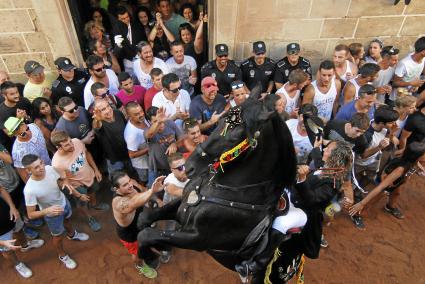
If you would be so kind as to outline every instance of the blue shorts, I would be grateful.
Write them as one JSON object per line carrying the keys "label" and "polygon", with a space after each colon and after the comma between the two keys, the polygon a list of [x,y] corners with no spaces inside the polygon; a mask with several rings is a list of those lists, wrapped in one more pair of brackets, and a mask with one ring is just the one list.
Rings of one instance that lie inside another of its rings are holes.
{"label": "blue shorts", "polygon": [[64,225],[64,221],[65,219],[69,219],[71,217],[72,213],[71,207],[69,202],[67,198],[66,200],[66,204],[64,209],[63,214],[56,216],[49,217],[47,216],[44,217],[46,223],[50,231],[52,236],[58,236],[62,235],[65,231]]}
{"label": "blue shorts", "polygon": [[[13,234],[14,230],[13,229],[8,232],[0,236],[0,241],[5,241],[12,240],[13,238]],[[0,252],[6,252],[10,250],[10,249],[6,247],[0,246]]]}

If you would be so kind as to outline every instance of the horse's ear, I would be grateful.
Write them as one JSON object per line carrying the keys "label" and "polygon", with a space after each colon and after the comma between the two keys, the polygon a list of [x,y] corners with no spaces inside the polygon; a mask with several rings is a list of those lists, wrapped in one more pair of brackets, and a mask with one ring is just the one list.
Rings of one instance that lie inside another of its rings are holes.
{"label": "horse's ear", "polygon": [[250,98],[252,98],[256,100],[259,100],[261,96],[259,95],[261,95],[262,87],[260,82],[258,82],[255,87],[251,90],[250,94]]}

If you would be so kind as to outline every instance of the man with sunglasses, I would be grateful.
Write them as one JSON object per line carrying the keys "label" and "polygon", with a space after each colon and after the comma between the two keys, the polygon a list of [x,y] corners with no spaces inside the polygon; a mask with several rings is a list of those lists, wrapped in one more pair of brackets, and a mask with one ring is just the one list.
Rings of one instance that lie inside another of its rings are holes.
{"label": "man with sunglasses", "polygon": [[166,115],[176,122],[176,125],[182,129],[183,120],[189,116],[189,108],[191,101],[189,93],[185,90],[181,89],[181,82],[179,78],[175,73],[169,73],[164,75],[162,79],[163,90],[156,94],[152,101],[152,106],[159,108],[164,108]]}
{"label": "man with sunglasses", "polygon": [[229,59],[228,54],[228,46],[225,44],[217,44],[215,47],[216,59],[206,63],[201,69],[201,78],[204,78],[208,76],[213,77],[217,82],[219,93],[225,96],[230,95],[231,91],[230,85],[232,81],[238,80],[242,80],[242,75],[241,71],[234,61]]}
{"label": "man with sunglasses", "polygon": [[201,82],[201,89],[202,95],[196,97],[191,101],[189,112],[191,117],[195,118],[200,124],[200,128],[203,134],[208,135],[214,130],[218,121],[224,112],[225,112],[226,100],[222,95],[217,93],[218,90],[217,81],[212,77],[209,76],[204,78]]}
{"label": "man with sunglasses", "polygon": [[301,49],[299,43],[291,43],[287,45],[287,56],[280,60],[276,63],[276,67],[274,75],[274,80],[276,88],[277,89],[281,88],[285,83],[289,81],[289,75],[293,70],[297,69],[301,69],[308,74],[310,79],[312,78],[311,67],[310,61],[304,57],[300,56],[300,51]]}
{"label": "man with sunglasses", "polygon": [[48,153],[45,140],[43,135],[40,129],[34,124],[26,124],[22,118],[11,117],[4,123],[5,129],[8,131],[8,135],[17,137],[16,138],[12,148],[12,154],[13,164],[22,180],[25,182],[29,179],[29,175],[22,163],[22,159],[25,155],[30,154],[34,154],[38,155],[43,162],[47,165],[51,165],[51,160]]}
{"label": "man with sunglasses", "polygon": [[226,111],[235,106],[240,105],[248,98],[249,94],[248,90],[244,82],[238,80],[231,83],[232,92],[231,93],[231,98],[227,104],[225,108]]}
{"label": "man with sunglasses", "polygon": [[[168,156],[168,161],[171,171],[171,173],[165,178],[164,183],[164,195],[163,199],[164,205],[172,201],[173,200],[182,196],[183,190],[186,185],[189,181],[188,177],[186,176],[185,169],[185,159],[180,152],[177,152]],[[176,226],[176,221],[168,220],[165,223],[165,230],[174,231]],[[162,257],[162,262],[167,263],[171,256],[171,251],[161,251]]]}
{"label": "man with sunglasses", "polygon": [[[117,96],[111,95],[109,91],[103,83],[99,82],[96,82],[92,85],[91,90],[94,100],[95,101],[100,99],[104,99],[107,100],[110,105],[113,109],[118,109],[125,114],[125,112],[123,104],[119,98]],[[87,109],[90,115],[93,115],[94,107],[94,101]]]}
{"label": "man with sunglasses", "polygon": [[87,67],[91,76],[84,89],[84,105],[87,110],[94,101],[91,91],[91,86],[96,82],[100,82],[104,84],[108,88],[111,95],[116,95],[119,91],[119,83],[118,79],[116,75],[113,71],[109,69],[105,69],[103,58],[96,55],[91,55],[87,58],[86,63]]}
{"label": "man with sunglasses", "polygon": [[274,87],[273,79],[275,67],[275,62],[271,59],[266,56],[266,44],[262,41],[258,41],[253,43],[253,56],[245,60],[241,65],[241,69],[243,80],[246,84],[249,90],[253,89],[260,81],[262,88],[262,93],[271,93]]}
{"label": "man with sunglasses", "polygon": [[58,108],[62,111],[62,115],[59,119],[56,125],[55,130],[59,130],[64,131],[69,134],[71,138],[76,138],[80,140],[87,145],[92,143],[94,137],[94,133],[92,130],[91,123],[89,118],[89,114],[83,107],[76,105],[74,101],[69,97],[62,97],[58,102]]}

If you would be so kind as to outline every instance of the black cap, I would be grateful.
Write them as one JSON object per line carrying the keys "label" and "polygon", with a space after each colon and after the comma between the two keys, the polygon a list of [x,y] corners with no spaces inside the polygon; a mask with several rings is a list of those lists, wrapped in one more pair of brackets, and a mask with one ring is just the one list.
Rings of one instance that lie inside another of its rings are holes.
{"label": "black cap", "polygon": [[291,43],[287,45],[287,54],[294,54],[299,52],[300,50],[300,45],[297,43]]}
{"label": "black cap", "polygon": [[44,67],[38,62],[31,60],[30,60],[25,63],[24,68],[25,73],[29,74],[29,75],[33,74],[37,74],[41,73],[44,69]]}
{"label": "black cap", "polygon": [[60,57],[56,59],[55,62],[54,62],[58,69],[66,71],[69,71],[75,68],[75,67],[72,63],[70,59],[65,57]]}
{"label": "black cap", "polygon": [[381,56],[390,55],[390,56],[399,54],[399,49],[398,49],[393,46],[387,46],[383,47],[381,52]]}
{"label": "black cap", "polygon": [[257,41],[253,43],[253,52],[258,55],[259,54],[265,53],[266,51],[266,46],[264,42],[262,41]]}
{"label": "black cap", "polygon": [[217,44],[215,47],[215,51],[217,56],[228,55],[228,46],[225,44]]}

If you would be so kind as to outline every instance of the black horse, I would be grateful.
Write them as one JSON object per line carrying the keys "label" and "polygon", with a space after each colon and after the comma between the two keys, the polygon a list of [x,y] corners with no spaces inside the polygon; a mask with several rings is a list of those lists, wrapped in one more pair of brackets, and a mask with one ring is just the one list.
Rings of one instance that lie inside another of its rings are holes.
{"label": "black horse", "polygon": [[[182,198],[171,202],[163,207],[142,213],[139,218],[138,225],[141,230],[138,236],[139,248],[139,256],[149,264],[157,261],[158,256],[151,248],[161,250],[168,246],[207,252],[227,268],[234,270],[234,266],[254,254],[261,238],[266,235],[271,223],[273,214],[284,187],[294,183],[296,172],[296,157],[291,135],[285,123],[273,109],[273,104],[268,104],[258,100],[259,92],[256,88],[242,105],[230,110],[226,116],[220,120],[218,126],[205,142],[199,145],[186,162],[186,173],[191,180],[185,187]],[[150,224],[158,220],[175,220],[182,226],[176,231],[167,231],[150,228]]]}

